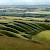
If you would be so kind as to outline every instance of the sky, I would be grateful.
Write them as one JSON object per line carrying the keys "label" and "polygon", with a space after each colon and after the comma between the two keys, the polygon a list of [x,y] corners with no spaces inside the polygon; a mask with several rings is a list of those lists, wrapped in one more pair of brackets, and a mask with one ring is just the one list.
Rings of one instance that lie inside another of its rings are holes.
{"label": "sky", "polygon": [[50,0],[0,0],[0,5],[50,5]]}

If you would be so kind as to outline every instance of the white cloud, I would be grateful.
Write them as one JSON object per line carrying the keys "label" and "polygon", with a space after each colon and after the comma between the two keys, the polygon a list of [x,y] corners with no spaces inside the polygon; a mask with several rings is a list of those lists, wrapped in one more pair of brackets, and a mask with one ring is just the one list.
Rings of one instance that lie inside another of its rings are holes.
{"label": "white cloud", "polygon": [[50,0],[0,0],[0,5],[3,4],[50,4]]}

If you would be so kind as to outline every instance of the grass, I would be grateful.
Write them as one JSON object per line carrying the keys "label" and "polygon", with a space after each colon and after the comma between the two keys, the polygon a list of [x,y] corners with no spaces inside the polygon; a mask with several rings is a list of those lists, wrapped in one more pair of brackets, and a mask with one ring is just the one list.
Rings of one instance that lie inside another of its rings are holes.
{"label": "grass", "polygon": [[[2,19],[2,21],[0,20],[0,30],[2,30],[5,31],[5,33],[7,36],[6,31],[14,32],[13,33],[18,34],[25,39],[26,38],[31,40],[33,35],[35,35],[45,30],[47,30],[50,29],[50,26],[46,25],[45,23],[43,24],[43,22],[42,23],[32,22],[30,21],[29,23],[28,21],[26,22],[26,21],[14,20],[12,19],[11,21],[10,19]],[[2,32],[2,34],[5,34]],[[18,35],[17,37],[19,37]],[[7,33],[10,34],[10,33]],[[11,18],[11,17],[10,17]],[[14,17],[13,18],[14,18]],[[4,20],[5,20],[5,21]],[[45,26],[44,25],[45,25]],[[46,27],[47,26],[47,27]]]}
{"label": "grass", "polygon": [[45,30],[47,31],[44,31],[32,37],[32,40],[38,41],[43,43],[46,44],[50,45],[50,30]]}
{"label": "grass", "polygon": [[4,36],[0,36],[0,50],[50,50],[50,47],[46,45],[45,45],[41,44],[43,45],[29,41],[17,38],[10,37]]}
{"label": "grass", "polygon": [[[35,18],[33,17],[34,18],[29,18],[28,16],[28,18],[16,17],[12,16],[14,17],[10,16],[12,17],[8,16],[1,16],[0,19],[1,17],[0,21],[1,20],[3,19],[6,20],[6,19],[9,20],[19,20],[24,21],[28,22],[26,21],[30,22],[30,20],[35,21],[33,20],[39,21],[37,20],[41,21],[43,20],[43,22],[46,18]],[[48,21],[49,19],[50,21],[50,18],[47,18]],[[44,13],[45,13],[45,12],[44,11]],[[5,18],[5,19],[4,19],[4,18]]]}
{"label": "grass", "polygon": [[[0,50],[50,50],[50,46],[49,48],[50,44],[50,27],[49,23],[45,22],[29,21],[27,19],[29,18],[25,19],[27,18],[23,18],[19,19],[21,18],[18,18],[14,17],[16,18],[12,17],[6,17],[5,19],[1,17],[0,22]],[[31,17],[30,19],[32,20]],[[40,18],[39,17],[39,19],[40,19]],[[47,31],[46,32],[46,30],[47,30]],[[4,47],[3,48],[3,46],[4,46]]]}

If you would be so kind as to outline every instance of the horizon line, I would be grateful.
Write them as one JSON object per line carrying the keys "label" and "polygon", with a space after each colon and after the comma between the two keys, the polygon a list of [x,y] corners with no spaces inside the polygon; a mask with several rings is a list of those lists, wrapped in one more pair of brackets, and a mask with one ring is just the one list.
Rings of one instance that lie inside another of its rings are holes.
{"label": "horizon line", "polygon": [[[26,5],[24,4],[20,4],[21,5]],[[5,5],[4,5],[2,6],[7,6]],[[37,5],[36,3],[35,5]],[[41,5],[43,5],[42,3]],[[44,5],[46,5],[45,3]],[[28,5],[28,4],[27,3],[27,5]],[[30,3],[30,5],[31,5],[31,4]],[[48,5],[48,4],[47,3],[47,5]],[[14,4],[14,6],[15,6],[15,5]],[[18,5],[19,5],[19,4],[18,4]]]}

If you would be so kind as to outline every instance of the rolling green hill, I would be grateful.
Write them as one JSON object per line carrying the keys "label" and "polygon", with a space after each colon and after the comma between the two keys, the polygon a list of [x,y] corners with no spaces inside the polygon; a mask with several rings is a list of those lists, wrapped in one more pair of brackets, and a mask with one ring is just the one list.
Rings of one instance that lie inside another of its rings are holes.
{"label": "rolling green hill", "polygon": [[45,24],[45,23],[32,22],[28,22],[17,20],[16,21],[14,20],[12,21],[6,22],[2,21],[4,22],[0,22],[0,34],[1,34],[12,37],[16,37],[25,39],[30,40],[31,40],[33,35],[36,35],[41,32],[46,30],[50,30],[50,26]]}
{"label": "rolling green hill", "polygon": [[[0,40],[2,42],[0,43],[0,50],[2,50],[2,46],[4,48],[3,46],[5,46],[5,48],[6,48],[6,45],[8,49],[7,50],[10,50],[11,49],[11,50],[14,50],[14,49],[10,48],[11,47],[11,45],[14,45],[12,47],[14,47],[15,48],[15,50],[17,49],[17,50],[20,50],[20,49],[23,50],[24,49],[24,50],[32,50],[33,48],[34,50],[38,49],[38,50],[42,50],[43,49],[43,50],[47,50],[47,49],[50,50],[50,47],[49,46],[50,46],[50,25],[49,22],[37,22],[37,21],[35,22],[35,21],[25,21],[25,20],[10,20],[10,19],[2,19],[2,20],[0,20],[0,38],[3,39],[3,40]],[[9,42],[6,41],[8,40]],[[24,44],[24,42],[26,43]],[[21,47],[21,45],[23,46]],[[4,40],[5,37],[5,40]],[[10,46],[10,47],[7,46]],[[9,36],[7,37],[7,36]],[[8,39],[6,40],[6,39]],[[14,40],[14,39],[16,39]],[[14,42],[14,41],[16,41]],[[29,43],[27,44],[27,43]],[[11,44],[9,45],[9,44]],[[15,45],[15,44],[17,44]],[[16,46],[18,46],[16,47]],[[38,48],[38,47],[40,47]],[[29,49],[29,48],[31,48]],[[46,30],[47,30],[47,31]],[[12,40],[11,39],[12,39]],[[25,41],[26,41],[26,42]],[[19,43],[18,43],[19,42]],[[23,42],[23,43],[22,42]],[[30,44],[31,43],[31,44]],[[27,46],[28,45],[28,46]],[[9,48],[10,48],[10,49]],[[6,49],[5,50],[6,50]]]}
{"label": "rolling green hill", "polygon": [[47,31],[44,31],[32,37],[32,40],[39,41],[45,44],[46,44],[50,45],[50,30],[45,30]]}

